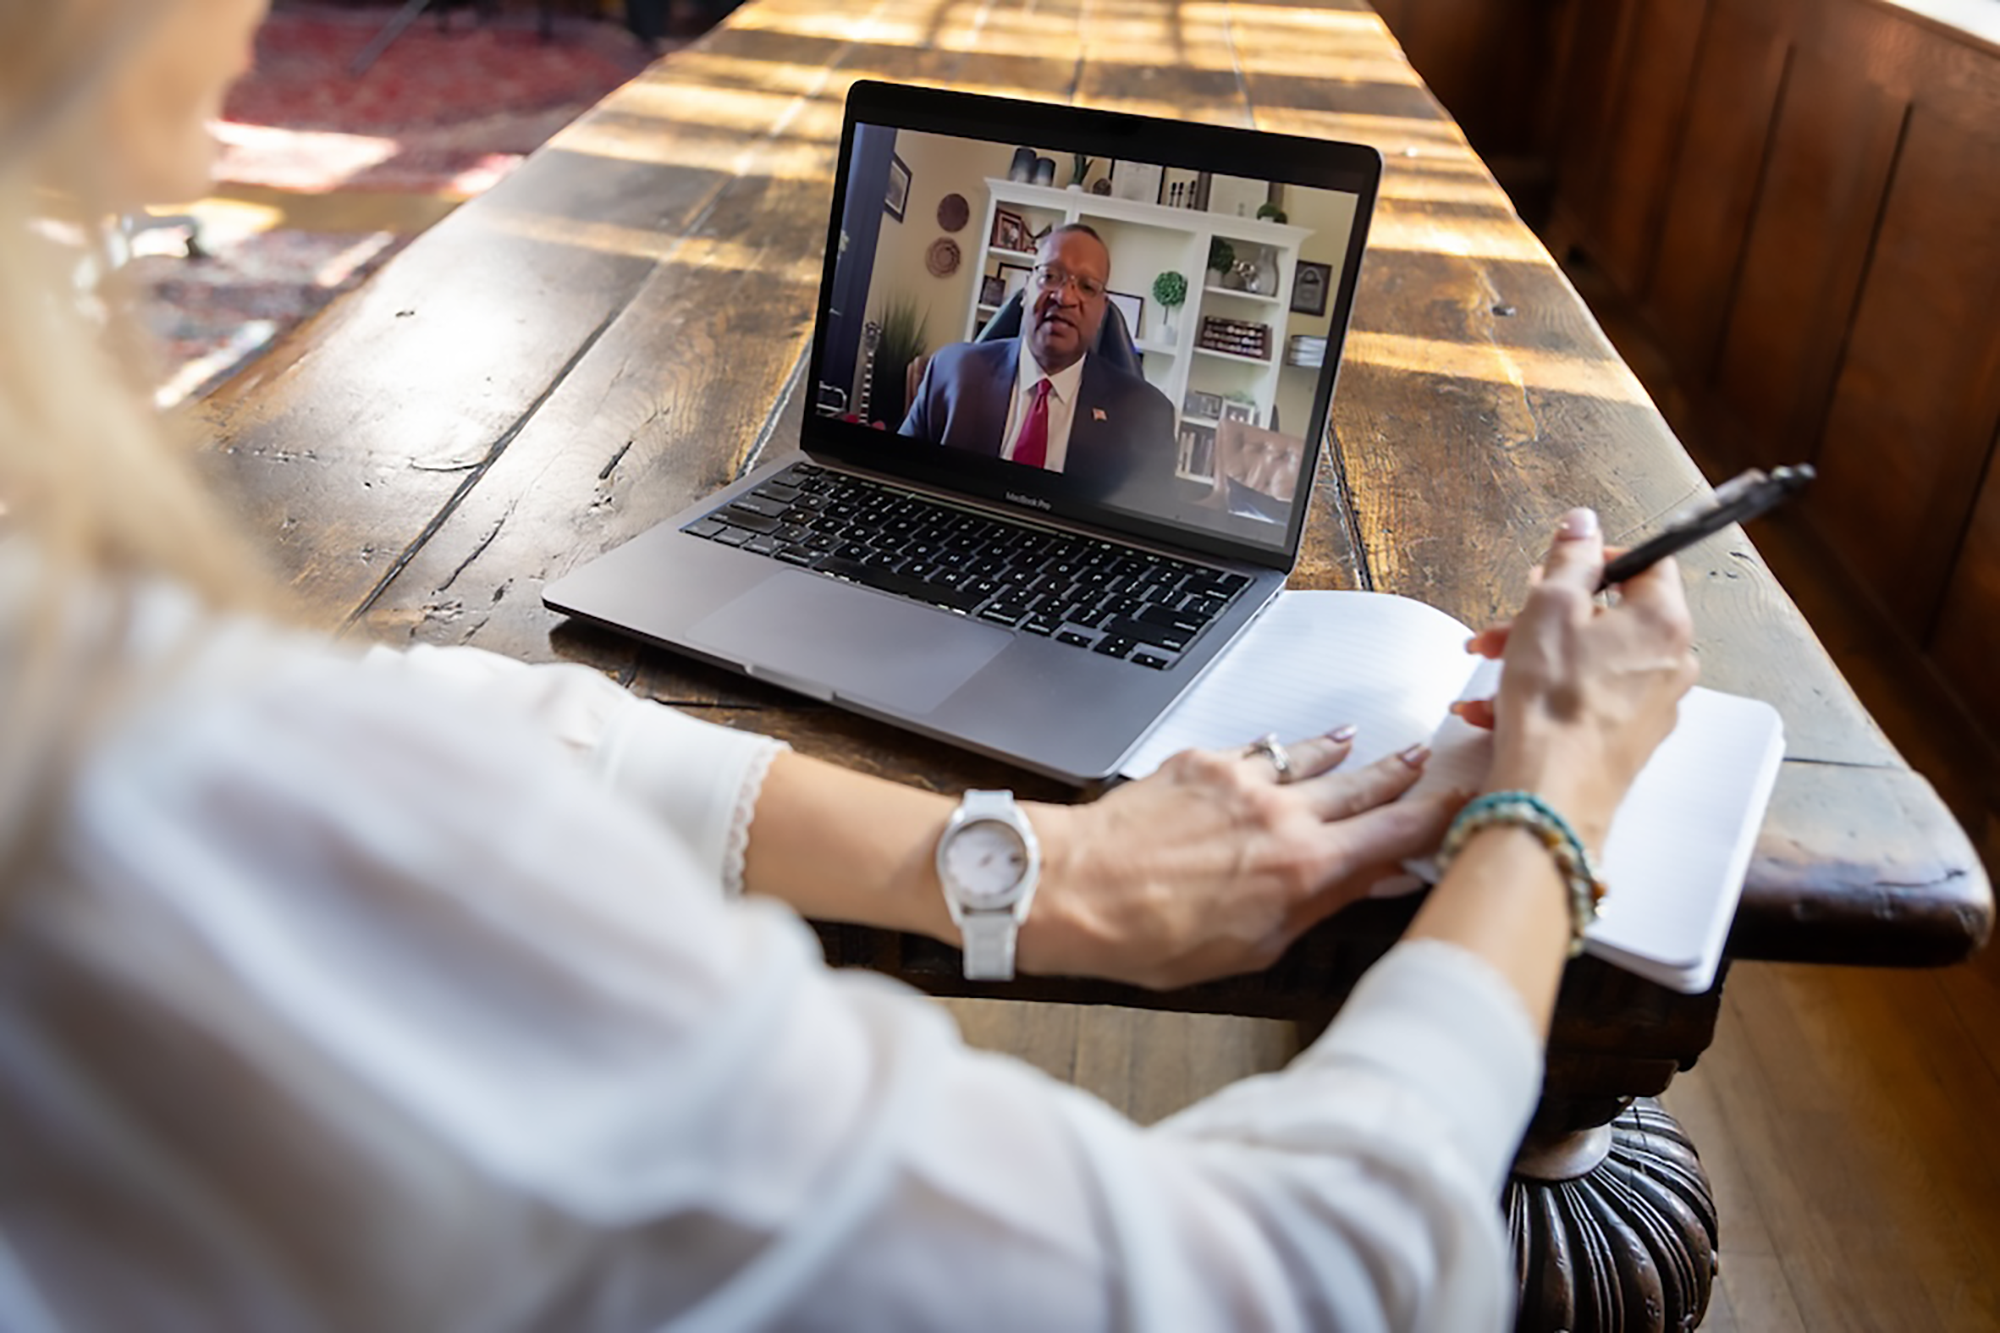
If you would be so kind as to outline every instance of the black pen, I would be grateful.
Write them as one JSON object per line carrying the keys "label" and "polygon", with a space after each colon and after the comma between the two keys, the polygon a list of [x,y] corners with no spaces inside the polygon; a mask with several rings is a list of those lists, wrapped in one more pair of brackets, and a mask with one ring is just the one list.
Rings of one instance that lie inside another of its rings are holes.
{"label": "black pen", "polygon": [[1675,518],[1663,530],[1622,553],[1606,565],[1597,592],[1634,577],[1662,559],[1731,524],[1748,521],[1803,490],[1816,474],[1810,463],[1778,467],[1768,474],[1758,469],[1749,470],[1717,487],[1711,500]]}

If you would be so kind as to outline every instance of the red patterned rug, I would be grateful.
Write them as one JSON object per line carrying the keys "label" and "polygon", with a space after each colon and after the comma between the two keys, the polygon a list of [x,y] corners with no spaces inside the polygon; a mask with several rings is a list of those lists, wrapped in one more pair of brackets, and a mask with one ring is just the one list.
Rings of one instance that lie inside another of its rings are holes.
{"label": "red patterned rug", "polygon": [[446,29],[427,16],[406,29],[364,73],[354,75],[350,66],[395,14],[397,6],[342,7],[294,5],[275,10],[258,36],[256,69],[231,92],[218,133],[225,144],[220,179],[306,192],[360,189],[470,196],[489,186],[565,124],[644,68],[649,57],[622,28],[604,21],[560,18],[550,41],[538,36],[533,13],[508,14],[484,24],[451,9]]}
{"label": "red patterned rug", "polygon": [[[651,57],[618,25],[568,16],[559,18],[552,41],[539,38],[533,13],[509,13],[484,25],[456,6],[444,31],[428,16],[407,29],[364,74],[354,75],[349,67],[401,5],[284,4],[281,0],[259,35],[256,69],[233,90],[216,131],[223,145],[218,182],[302,195],[368,190],[467,199],[496,183],[557,130],[644,68]],[[138,235],[131,273],[143,294],[142,314],[164,348],[168,374],[158,394],[163,405],[201,397],[262,352],[271,342],[368,276],[411,239],[411,231],[322,232],[244,220],[257,209],[221,199],[194,206],[201,254],[182,254],[186,231],[154,228]]]}

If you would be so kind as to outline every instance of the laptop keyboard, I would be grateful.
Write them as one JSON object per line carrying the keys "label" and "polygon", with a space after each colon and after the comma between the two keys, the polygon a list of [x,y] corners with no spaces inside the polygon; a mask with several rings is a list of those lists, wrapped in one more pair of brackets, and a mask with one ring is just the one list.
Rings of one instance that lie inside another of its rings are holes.
{"label": "laptop keyboard", "polygon": [[684,527],[685,532],[814,571],[1157,670],[1169,669],[1206,625],[1250,582],[1246,576],[1100,540],[964,510],[908,491],[801,462]]}

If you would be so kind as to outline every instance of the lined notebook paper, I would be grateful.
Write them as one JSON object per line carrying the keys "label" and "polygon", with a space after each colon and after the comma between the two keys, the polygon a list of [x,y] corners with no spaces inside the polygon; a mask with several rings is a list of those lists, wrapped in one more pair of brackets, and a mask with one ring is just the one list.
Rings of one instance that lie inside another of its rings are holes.
{"label": "lined notebook paper", "polygon": [[[1496,667],[1463,651],[1469,629],[1441,611],[1408,599],[1378,593],[1290,591],[1282,595],[1135,751],[1122,771],[1142,777],[1179,749],[1237,747],[1268,731],[1293,740],[1351,722],[1358,730],[1349,764],[1359,765],[1426,740],[1436,751],[1421,786],[1476,786],[1485,767],[1487,735],[1447,714],[1454,699],[1491,695]],[[1602,916],[1586,936],[1586,950],[1658,983],[1691,993],[1707,990],[1713,979],[1783,754],[1782,724],[1775,709],[1760,701],[1697,688],[1682,701],[1677,726],[1641,772],[1614,820],[1599,867],[1609,889]]]}

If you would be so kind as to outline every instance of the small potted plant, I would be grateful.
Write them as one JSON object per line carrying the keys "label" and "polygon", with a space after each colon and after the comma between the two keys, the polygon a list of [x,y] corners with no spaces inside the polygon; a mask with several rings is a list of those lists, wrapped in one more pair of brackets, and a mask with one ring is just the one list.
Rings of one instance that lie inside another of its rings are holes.
{"label": "small potted plant", "polygon": [[1081,190],[1083,186],[1094,159],[1081,153],[1073,153],[1072,158],[1072,176],[1068,186],[1071,190]]}
{"label": "small potted plant", "polygon": [[1177,338],[1177,312],[1188,296],[1188,284],[1186,278],[1178,271],[1164,271],[1156,276],[1151,291],[1154,301],[1163,309],[1165,329],[1170,340]]}
{"label": "small potted plant", "polygon": [[1207,265],[1209,270],[1225,274],[1232,270],[1236,262],[1235,248],[1228,239],[1221,237],[1212,238]]}
{"label": "small potted plant", "polygon": [[1281,224],[1288,223],[1288,216],[1285,211],[1274,202],[1267,201],[1260,205],[1256,212],[1256,218]]}

